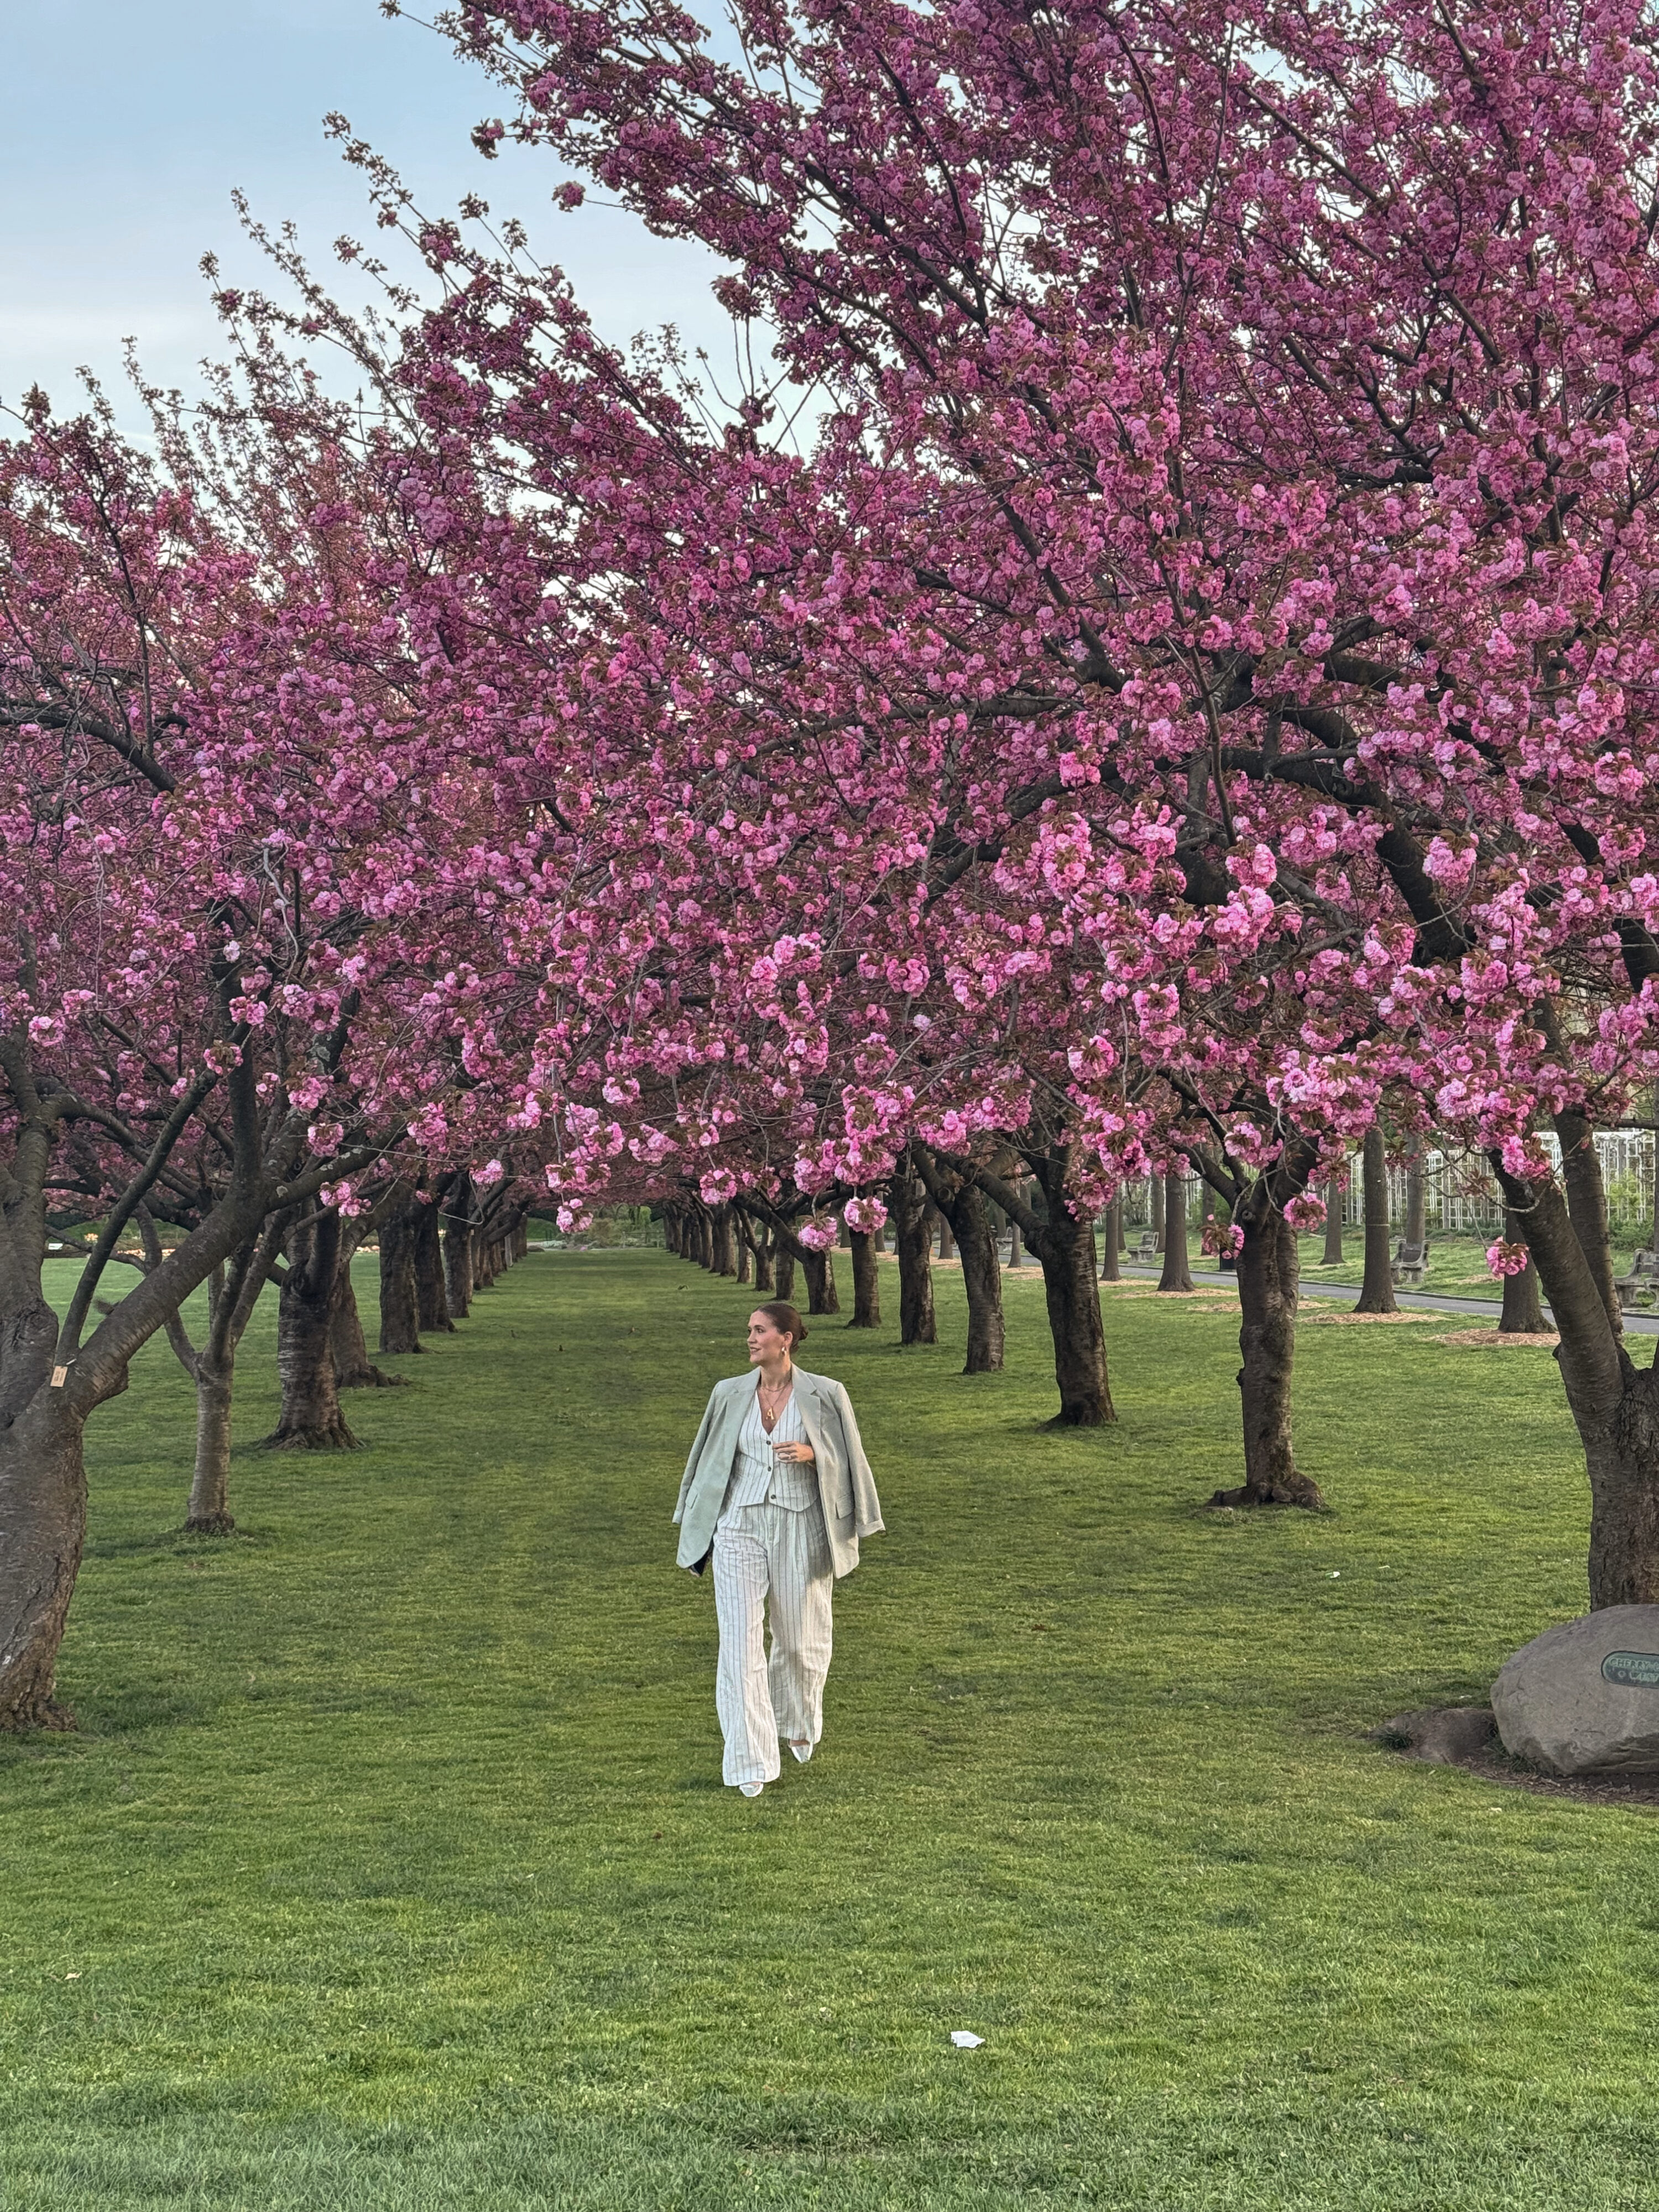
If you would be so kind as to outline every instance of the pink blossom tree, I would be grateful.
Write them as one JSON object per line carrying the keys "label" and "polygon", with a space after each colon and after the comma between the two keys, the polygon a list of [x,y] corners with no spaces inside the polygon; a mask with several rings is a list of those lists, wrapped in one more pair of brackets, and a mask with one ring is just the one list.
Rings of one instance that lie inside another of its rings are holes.
{"label": "pink blossom tree", "polygon": [[[0,1727],[62,1724],[52,1682],[85,1523],[82,1431],[95,1408],[124,1389],[130,1360],[197,1287],[224,1273],[205,1345],[189,1346],[202,1407],[192,1518],[223,1526],[225,1422],[236,1335],[277,1240],[308,1218],[337,1222],[363,1204],[362,1183],[401,1149],[468,1156],[465,1060],[490,1029],[479,972],[498,973],[503,880],[490,750],[468,730],[464,625],[476,539],[452,566],[439,550],[460,496],[441,516],[420,457],[359,441],[301,380],[220,415],[198,445],[161,419],[158,459],[143,459],[97,416],[58,427],[37,397],[29,433],[0,453],[1,884],[18,929],[0,953],[0,1054],[5,1153],[0,1244]],[[61,1319],[41,1295],[47,1233],[72,1218],[82,1271]],[[109,1263],[131,1235],[143,1239],[137,1285],[106,1304]],[[510,593],[512,574],[494,562],[495,589]]]}
{"label": "pink blossom tree", "polygon": [[[1375,0],[1334,19],[1295,9],[851,5],[733,7],[743,62],[726,61],[676,8],[514,0],[461,9],[458,38],[520,98],[507,129],[554,149],[666,233],[696,236],[728,260],[727,305],[768,325],[787,382],[823,397],[809,544],[768,502],[789,471],[755,435],[742,531],[703,538],[726,650],[705,630],[694,711],[708,738],[763,719],[833,785],[849,846],[907,854],[916,896],[883,910],[895,938],[934,902],[968,934],[954,891],[976,878],[993,908],[1023,867],[1048,869],[1045,927],[1092,933],[1102,981],[1076,1008],[1070,1106],[1082,1145],[1113,1169],[1164,1129],[1221,1191],[1239,1231],[1243,1364],[1277,1406],[1245,1495],[1284,1495],[1295,1203],[1376,1116],[1431,1097],[1438,1125],[1492,1152],[1564,1332],[1563,1372],[1591,1465],[1593,1601],[1659,1589],[1659,1479],[1642,1375],[1621,1346],[1589,1131],[1622,1115],[1654,1068],[1648,694],[1656,653],[1650,517],[1658,349],[1648,161],[1658,121],[1647,18],[1635,0],[1488,11]],[[1530,1140],[1553,1119],[1566,1164],[1559,1187]],[[746,419],[757,434],[775,395],[756,393]]]}

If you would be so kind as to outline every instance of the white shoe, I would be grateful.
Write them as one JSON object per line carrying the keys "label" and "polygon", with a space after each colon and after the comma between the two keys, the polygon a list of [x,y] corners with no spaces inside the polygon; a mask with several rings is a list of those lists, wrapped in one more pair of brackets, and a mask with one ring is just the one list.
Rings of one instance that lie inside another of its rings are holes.
{"label": "white shoe", "polygon": [[747,1798],[751,1799],[757,1798],[761,1795],[764,1786],[763,1783],[757,1782],[738,1784],[742,1794]]}
{"label": "white shoe", "polygon": [[791,1740],[789,1747],[797,1761],[803,1764],[807,1763],[812,1756],[814,1747],[811,1741],[798,1742]]}

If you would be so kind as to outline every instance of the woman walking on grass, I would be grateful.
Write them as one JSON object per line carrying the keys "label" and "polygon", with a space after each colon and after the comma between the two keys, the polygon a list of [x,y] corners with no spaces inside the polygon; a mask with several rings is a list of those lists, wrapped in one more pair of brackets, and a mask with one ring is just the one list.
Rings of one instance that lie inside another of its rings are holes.
{"label": "woman walking on grass", "polygon": [[[859,1538],[883,1530],[878,1499],[848,1394],[838,1382],[798,1369],[791,1357],[808,1333],[798,1310],[781,1300],[755,1309],[748,1323],[749,1374],[716,1382],[689,1458],[673,1518],[681,1528],[678,1564],[700,1574],[712,1558],[720,1641],[715,1699],[725,1743],[723,1779],[751,1799],[780,1774],[780,1740],[786,1737],[798,1762],[808,1761],[821,1735],[823,1687],[831,1654],[832,1581],[858,1565]],[[772,1636],[769,1661],[763,1644],[767,1614]]]}

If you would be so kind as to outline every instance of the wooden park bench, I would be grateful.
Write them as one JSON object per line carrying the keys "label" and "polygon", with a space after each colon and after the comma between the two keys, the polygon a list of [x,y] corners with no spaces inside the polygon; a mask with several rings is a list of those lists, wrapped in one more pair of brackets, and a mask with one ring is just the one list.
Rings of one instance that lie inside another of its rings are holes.
{"label": "wooden park bench", "polygon": [[1411,1288],[1420,1287],[1425,1279],[1430,1249],[1426,1238],[1420,1245],[1401,1239],[1397,1244],[1395,1258],[1391,1265],[1391,1277],[1395,1286]]}
{"label": "wooden park bench", "polygon": [[1630,1273],[1614,1283],[1622,1311],[1633,1311],[1644,1305],[1653,1305],[1659,1297],[1659,1253],[1644,1249],[1634,1255]]}

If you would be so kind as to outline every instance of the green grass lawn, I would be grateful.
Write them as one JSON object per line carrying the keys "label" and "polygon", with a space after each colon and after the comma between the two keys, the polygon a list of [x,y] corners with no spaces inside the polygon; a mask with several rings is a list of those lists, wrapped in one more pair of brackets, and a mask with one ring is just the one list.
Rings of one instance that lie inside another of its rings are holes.
{"label": "green grass lawn", "polygon": [[[1659,1818],[1529,1795],[1379,1752],[1362,1732],[1400,1706],[1479,1696],[1510,1649],[1583,1605],[1583,1479],[1548,1354],[1441,1348],[1426,1325],[1304,1330],[1298,1449],[1335,1510],[1254,1519],[1196,1510],[1237,1466],[1234,1323],[1224,1311],[1109,1291],[1117,1429],[1055,1435],[1039,1280],[1011,1280],[1009,1372],[962,1379],[960,1280],[940,1272],[941,1346],[815,1327],[805,1361],[841,1376],[858,1406],[890,1527],[839,1593],[824,1747],[753,1804],[720,1787],[711,1591],[674,1570],[668,1511],[708,1382],[740,1366],[747,1293],[659,1253],[532,1256],[483,1297],[462,1333],[401,1364],[416,1387],[352,1400],[368,1449],[345,1457],[236,1455],[234,1540],[180,1537],[192,1408],[170,1353],[156,1346],[91,1431],[92,1539],[60,1670],[82,1733],[0,1745],[0,2206],[40,2212],[559,2207],[559,2212],[884,2212],[1106,2206],[1149,2212],[1589,2212],[1659,2206]],[[245,1348],[241,1436],[257,1438],[274,1413],[268,1311]]]}

